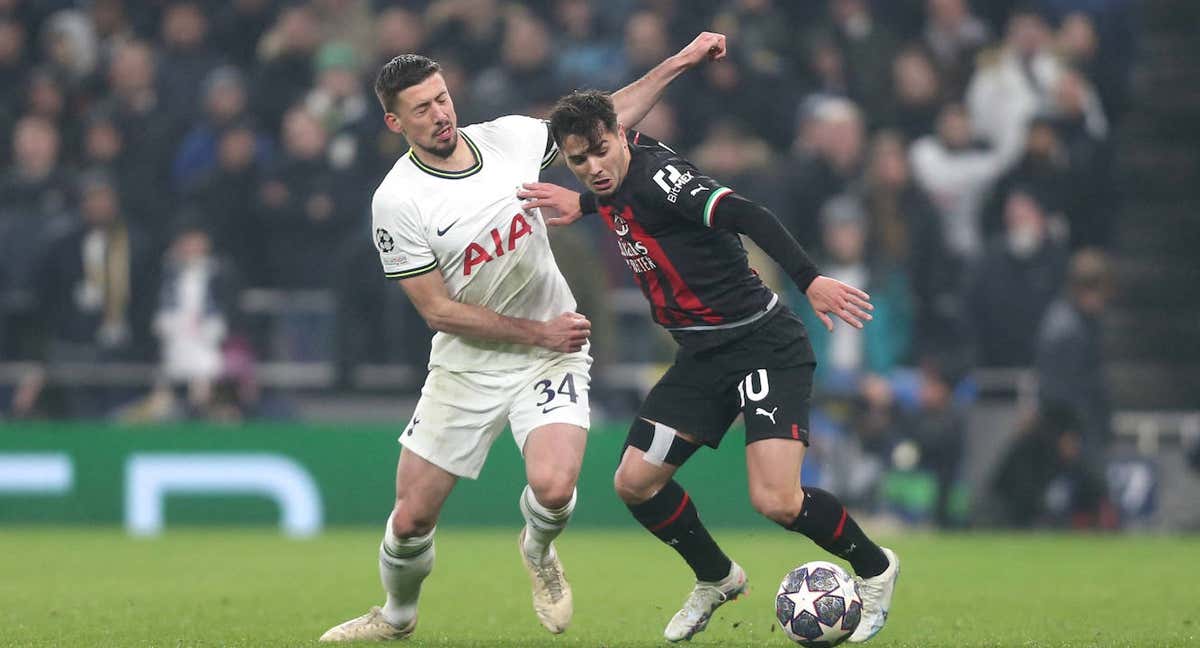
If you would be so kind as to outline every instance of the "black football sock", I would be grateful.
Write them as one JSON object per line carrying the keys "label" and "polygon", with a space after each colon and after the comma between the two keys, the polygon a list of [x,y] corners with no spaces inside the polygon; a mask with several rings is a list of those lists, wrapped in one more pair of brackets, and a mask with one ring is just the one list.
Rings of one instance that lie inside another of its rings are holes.
{"label": "black football sock", "polygon": [[674,548],[695,572],[698,581],[718,582],[727,576],[731,568],[731,561],[721,550],[703,525],[689,496],[679,484],[672,479],[655,496],[640,504],[628,506],[635,519],[659,539]]}
{"label": "black football sock", "polygon": [[869,539],[834,495],[821,489],[805,486],[803,490],[804,502],[800,514],[786,529],[805,535],[822,548],[850,562],[856,575],[866,578],[877,576],[887,569],[889,560],[879,547]]}

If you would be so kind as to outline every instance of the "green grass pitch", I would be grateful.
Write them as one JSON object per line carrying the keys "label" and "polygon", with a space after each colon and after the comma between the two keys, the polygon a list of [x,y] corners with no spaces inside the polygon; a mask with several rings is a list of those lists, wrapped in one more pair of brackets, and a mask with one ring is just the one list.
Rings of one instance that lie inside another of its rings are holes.
{"label": "green grass pitch", "polygon": [[[309,646],[329,626],[359,614],[381,599],[376,570],[377,530],[336,530],[310,541],[286,540],[267,530],[179,530],[155,540],[131,540],[116,530],[12,528],[0,531],[0,646]],[[1200,646],[1200,543],[1192,537],[970,535],[909,535],[887,539],[902,558],[902,574],[889,625],[871,644],[878,647],[1005,646]],[[671,551],[637,530],[570,529],[559,543],[575,594],[576,616],[567,634],[553,638],[540,628],[531,609],[528,583],[516,553],[516,528],[477,530],[446,527],[438,532],[438,563],[424,590],[418,633],[409,646],[631,647],[664,645],[660,631],[690,589],[689,572]],[[773,619],[773,595],[780,579],[792,566],[826,556],[803,538],[765,528],[752,531],[717,530],[716,536],[750,574],[751,595],[719,610],[708,631],[693,639],[694,646],[789,646]]]}

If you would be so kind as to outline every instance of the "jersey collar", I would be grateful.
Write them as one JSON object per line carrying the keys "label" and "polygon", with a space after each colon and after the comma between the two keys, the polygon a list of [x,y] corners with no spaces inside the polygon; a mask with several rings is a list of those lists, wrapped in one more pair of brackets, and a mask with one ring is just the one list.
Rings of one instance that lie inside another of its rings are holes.
{"label": "jersey collar", "polygon": [[467,144],[475,160],[474,164],[469,168],[459,171],[447,171],[435,168],[425,164],[414,153],[411,147],[406,154],[417,168],[433,176],[446,179],[459,179],[468,177],[477,173],[482,169],[483,163],[482,156],[478,148],[468,135],[460,129],[459,133]]}

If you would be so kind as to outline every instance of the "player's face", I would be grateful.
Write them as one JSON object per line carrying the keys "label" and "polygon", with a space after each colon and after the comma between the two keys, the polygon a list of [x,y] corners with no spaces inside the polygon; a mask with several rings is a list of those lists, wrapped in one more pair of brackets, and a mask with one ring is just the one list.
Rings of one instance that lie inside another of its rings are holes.
{"label": "player's face", "polygon": [[594,141],[580,135],[570,135],[565,138],[561,148],[568,166],[577,178],[590,190],[598,196],[609,196],[616,192],[627,175],[629,163],[629,150],[626,141],[623,127],[618,127],[617,132],[602,130],[602,137]]}
{"label": "player's face", "polygon": [[442,75],[435,73],[420,83],[398,92],[394,113],[384,115],[389,129],[404,135],[411,145],[442,158],[448,157],[454,152],[458,142],[457,121],[453,103]]}

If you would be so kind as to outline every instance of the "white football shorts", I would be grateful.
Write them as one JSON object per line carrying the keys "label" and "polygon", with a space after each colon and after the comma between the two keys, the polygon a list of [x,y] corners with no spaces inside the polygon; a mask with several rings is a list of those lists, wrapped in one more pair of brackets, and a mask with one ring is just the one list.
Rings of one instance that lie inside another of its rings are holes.
{"label": "white football shorts", "polygon": [[587,429],[589,425],[590,356],[586,347],[581,352],[561,355],[531,364],[528,368],[502,371],[451,372],[435,366],[428,375],[411,420],[399,438],[400,443],[429,462],[457,476],[474,479],[479,475],[492,445],[502,432],[506,422],[510,424],[514,440],[523,455],[525,441],[531,431],[547,424],[564,423]]}

